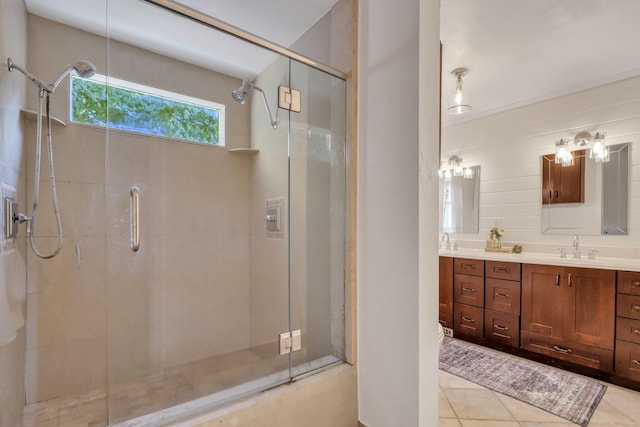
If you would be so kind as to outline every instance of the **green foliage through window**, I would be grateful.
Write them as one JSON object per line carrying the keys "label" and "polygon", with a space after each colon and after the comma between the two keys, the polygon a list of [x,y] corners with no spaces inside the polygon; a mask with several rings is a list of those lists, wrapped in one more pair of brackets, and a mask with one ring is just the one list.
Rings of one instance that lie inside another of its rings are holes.
{"label": "green foliage through window", "polygon": [[81,123],[112,128],[141,133],[216,145],[224,145],[224,137],[221,133],[221,121],[223,121],[224,106],[216,108],[170,98],[134,89],[107,84],[96,80],[84,79],[73,76],[71,84],[71,121]]}

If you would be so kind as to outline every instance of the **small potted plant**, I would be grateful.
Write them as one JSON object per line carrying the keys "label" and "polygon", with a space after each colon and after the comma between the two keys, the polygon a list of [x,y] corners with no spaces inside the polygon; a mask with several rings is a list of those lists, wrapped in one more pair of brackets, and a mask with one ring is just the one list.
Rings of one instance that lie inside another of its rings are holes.
{"label": "small potted plant", "polygon": [[501,239],[504,234],[505,234],[505,230],[502,228],[494,227],[490,230],[491,246],[497,248],[501,248]]}

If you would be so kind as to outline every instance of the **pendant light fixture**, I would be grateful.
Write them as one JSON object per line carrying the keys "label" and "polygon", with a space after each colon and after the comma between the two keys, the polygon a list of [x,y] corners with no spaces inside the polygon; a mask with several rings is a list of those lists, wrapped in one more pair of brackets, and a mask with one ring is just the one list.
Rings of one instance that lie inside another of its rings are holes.
{"label": "pendant light fixture", "polygon": [[471,105],[463,104],[462,95],[462,78],[468,74],[468,68],[457,68],[450,73],[456,78],[456,92],[454,100],[455,104],[447,109],[447,113],[454,115],[458,115],[469,112],[471,109]]}

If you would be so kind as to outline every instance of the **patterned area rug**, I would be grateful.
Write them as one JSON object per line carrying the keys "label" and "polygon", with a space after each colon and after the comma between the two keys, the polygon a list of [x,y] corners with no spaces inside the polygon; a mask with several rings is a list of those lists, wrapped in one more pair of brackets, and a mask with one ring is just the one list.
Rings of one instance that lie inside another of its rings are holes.
{"label": "patterned area rug", "polygon": [[544,410],[582,426],[586,426],[606,390],[606,386],[594,381],[566,372],[504,353],[499,352],[457,339],[445,338],[440,353],[440,369]]}

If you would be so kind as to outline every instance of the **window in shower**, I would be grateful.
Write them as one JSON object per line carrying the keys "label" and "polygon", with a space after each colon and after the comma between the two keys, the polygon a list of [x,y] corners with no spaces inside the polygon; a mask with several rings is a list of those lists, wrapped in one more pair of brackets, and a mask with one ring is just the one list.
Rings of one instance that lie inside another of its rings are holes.
{"label": "window in shower", "polygon": [[75,76],[71,78],[70,101],[70,117],[72,122],[105,127],[139,133],[220,146],[224,146],[224,121],[225,109],[224,105],[118,79],[109,78],[108,83],[105,76],[97,75],[90,79],[85,79]]}

